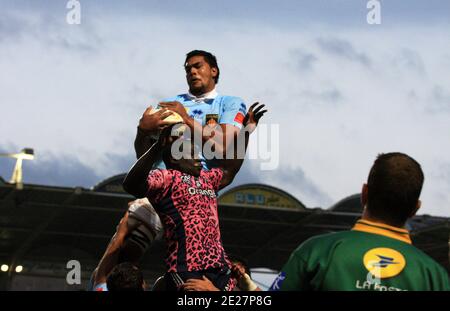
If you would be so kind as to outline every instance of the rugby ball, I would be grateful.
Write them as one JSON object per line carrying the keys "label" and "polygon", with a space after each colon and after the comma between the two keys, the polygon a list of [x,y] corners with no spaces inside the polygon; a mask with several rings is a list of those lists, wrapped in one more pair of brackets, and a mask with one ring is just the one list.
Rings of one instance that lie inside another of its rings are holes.
{"label": "rugby ball", "polygon": [[[170,110],[171,114],[172,115],[170,115],[164,119],[164,121],[170,124],[184,123],[182,122],[184,122],[182,118],[178,113],[171,111]],[[153,114],[160,110],[161,108],[157,107],[159,108],[152,109],[150,112],[149,110],[149,114]]]}

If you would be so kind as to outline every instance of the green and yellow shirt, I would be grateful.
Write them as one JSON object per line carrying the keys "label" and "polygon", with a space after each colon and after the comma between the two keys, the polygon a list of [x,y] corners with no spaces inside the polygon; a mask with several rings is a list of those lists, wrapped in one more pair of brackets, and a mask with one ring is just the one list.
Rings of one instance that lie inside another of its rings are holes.
{"label": "green and yellow shirt", "polygon": [[408,231],[404,229],[364,220],[358,220],[352,230],[313,237],[300,245],[291,255],[289,259],[272,285],[270,290],[292,291],[297,290],[342,290],[355,291],[359,290],[392,291],[422,291],[431,290],[435,291],[450,290],[448,274],[445,269],[424,253],[412,245]]}

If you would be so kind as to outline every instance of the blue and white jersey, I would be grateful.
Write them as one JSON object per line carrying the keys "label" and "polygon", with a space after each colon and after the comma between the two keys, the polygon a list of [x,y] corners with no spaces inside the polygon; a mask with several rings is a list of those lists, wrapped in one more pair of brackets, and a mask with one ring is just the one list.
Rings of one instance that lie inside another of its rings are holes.
{"label": "blue and white jersey", "polygon": [[209,121],[216,118],[217,123],[222,124],[228,124],[233,125],[239,128],[242,128],[244,118],[247,112],[245,103],[240,98],[232,96],[220,95],[214,91],[204,97],[195,97],[189,94],[184,94],[163,100],[164,101],[177,101],[187,108],[188,115],[193,118],[204,126]]}
{"label": "blue and white jersey", "polygon": [[[243,100],[237,97],[217,94],[216,89],[199,97],[194,96],[190,94],[183,94],[173,97],[164,99],[162,102],[178,101],[186,108],[188,115],[204,126],[207,124],[228,124],[236,126],[240,129],[242,128],[244,119],[247,112],[246,106]],[[154,164],[154,168],[165,169],[164,162],[161,160]],[[203,158],[202,163],[204,168],[208,169],[206,162]]]}

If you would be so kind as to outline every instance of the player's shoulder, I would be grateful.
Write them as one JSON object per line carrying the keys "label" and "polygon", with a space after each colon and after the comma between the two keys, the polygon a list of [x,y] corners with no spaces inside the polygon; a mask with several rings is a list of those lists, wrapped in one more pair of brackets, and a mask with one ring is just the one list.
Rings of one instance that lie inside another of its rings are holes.
{"label": "player's shoulder", "polygon": [[171,97],[165,98],[162,100],[160,101],[164,102],[177,101],[181,102],[188,101],[189,99],[188,94],[184,93],[185,94],[179,94]]}
{"label": "player's shoulder", "polygon": [[416,262],[420,262],[423,266],[433,270],[435,270],[446,273],[445,269],[437,262],[431,257],[423,251],[415,246],[411,244],[407,244],[406,246],[401,249],[401,252],[409,257],[410,259],[414,258]]}
{"label": "player's shoulder", "polygon": [[156,177],[167,178],[174,175],[175,170],[169,169],[155,168],[149,171],[149,177]]}
{"label": "player's shoulder", "polygon": [[164,170],[160,170],[162,171],[164,175],[176,176],[180,176],[184,174],[181,171],[173,169],[162,169]]}
{"label": "player's shoulder", "polygon": [[417,271],[422,271],[423,274],[430,276],[432,281],[434,285],[435,290],[450,290],[449,280],[449,276],[447,270],[439,263],[433,258],[420,249],[415,246],[414,245],[400,242],[403,246],[400,248],[396,248],[406,259],[408,265]]}
{"label": "player's shoulder", "polygon": [[218,94],[217,97],[222,101],[220,102],[227,103],[236,103],[241,104],[239,103],[244,103],[244,101],[241,97],[229,95]]}
{"label": "player's shoulder", "polygon": [[207,177],[216,177],[221,176],[223,175],[223,171],[222,168],[216,167],[208,169],[204,169],[201,171],[201,175]]}
{"label": "player's shoulder", "polygon": [[150,170],[149,173],[149,174],[156,175],[161,174],[165,171],[169,171],[167,169],[159,168],[154,168]]}
{"label": "player's shoulder", "polygon": [[345,231],[335,232],[331,233],[323,234],[312,237],[305,242],[307,242],[311,244],[330,243],[332,243],[336,241],[343,241],[351,239],[354,232],[355,231],[351,231],[347,230]]}
{"label": "player's shoulder", "polygon": [[347,241],[352,239],[352,231],[343,231],[339,232],[324,234],[312,237],[300,244],[294,252],[296,253],[305,252],[316,251],[321,249],[328,250],[332,248],[336,243],[343,243]]}
{"label": "player's shoulder", "polygon": [[245,115],[247,111],[247,108],[245,102],[241,98],[234,96],[223,95],[219,95],[219,96],[223,96],[218,101],[221,108],[223,112],[228,111],[239,112]]}
{"label": "player's shoulder", "polygon": [[223,170],[220,168],[213,168],[211,169],[203,169],[200,174],[200,176],[203,180],[207,184],[213,188],[217,187],[223,177]]}

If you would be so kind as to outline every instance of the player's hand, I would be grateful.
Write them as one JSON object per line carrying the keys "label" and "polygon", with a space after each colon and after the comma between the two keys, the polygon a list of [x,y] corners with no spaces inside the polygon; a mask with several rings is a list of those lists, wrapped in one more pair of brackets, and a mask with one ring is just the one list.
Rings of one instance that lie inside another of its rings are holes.
{"label": "player's hand", "polygon": [[243,267],[239,265],[233,264],[231,268],[232,277],[236,279],[238,283],[237,284],[240,290],[245,291],[254,291],[258,288],[256,284],[251,280],[250,276],[246,273],[244,268]]}
{"label": "player's hand", "polygon": [[188,279],[185,283],[181,285],[181,289],[182,289],[186,291],[219,291],[219,289],[215,287],[213,283],[206,277],[202,275],[202,279]]}
{"label": "player's hand", "polygon": [[258,103],[260,102],[254,102],[256,103],[252,104],[247,113],[244,119],[243,124],[246,130],[250,133],[252,133],[256,128],[260,119],[267,111],[268,110],[261,110],[266,106],[263,104]]}
{"label": "player's hand", "polygon": [[170,101],[172,102],[163,102],[159,103],[159,106],[168,110],[178,113],[183,119],[183,120],[187,120],[185,119],[190,117],[189,116],[186,111],[186,109],[180,102],[174,101]]}
{"label": "player's hand", "polygon": [[161,109],[155,112],[153,110],[155,109],[150,105],[144,112],[139,122],[139,129],[150,132],[156,132],[161,129],[165,127],[170,124],[163,120],[173,113],[165,109]]}

